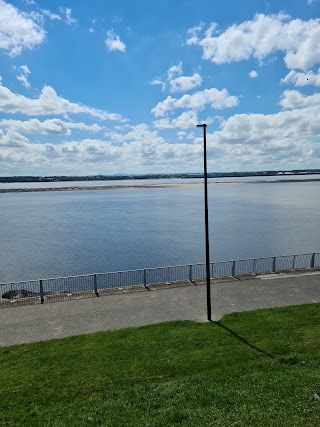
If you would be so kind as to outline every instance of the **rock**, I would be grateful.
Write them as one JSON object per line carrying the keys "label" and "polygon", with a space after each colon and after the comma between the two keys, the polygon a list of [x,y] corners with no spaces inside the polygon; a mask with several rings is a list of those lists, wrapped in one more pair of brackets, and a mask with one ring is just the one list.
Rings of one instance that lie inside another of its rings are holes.
{"label": "rock", "polygon": [[35,292],[22,289],[18,289],[20,290],[11,290],[6,292],[2,294],[2,298],[7,299],[18,299],[20,298],[35,297],[39,295]]}

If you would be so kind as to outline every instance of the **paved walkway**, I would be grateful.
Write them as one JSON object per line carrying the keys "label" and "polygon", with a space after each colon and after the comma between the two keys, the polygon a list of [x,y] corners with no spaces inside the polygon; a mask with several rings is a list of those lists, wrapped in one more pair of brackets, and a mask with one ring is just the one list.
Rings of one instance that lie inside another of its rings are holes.
{"label": "paved walkway", "polygon": [[[206,321],[206,288],[202,283],[196,284],[172,285],[137,292],[53,303],[8,308],[0,309],[0,346],[7,346],[17,344],[33,342],[114,329],[150,324],[173,320],[185,320]],[[229,279],[214,280],[211,287],[212,299],[212,320],[218,320],[222,315],[237,311],[245,311],[254,309],[320,302],[320,270],[302,273],[295,272],[284,274],[274,274],[236,279]]]}

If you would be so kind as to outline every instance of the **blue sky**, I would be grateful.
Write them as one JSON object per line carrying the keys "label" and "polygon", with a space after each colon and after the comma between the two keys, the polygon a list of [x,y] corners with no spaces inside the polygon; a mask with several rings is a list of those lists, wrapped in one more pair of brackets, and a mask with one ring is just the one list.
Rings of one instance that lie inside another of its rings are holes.
{"label": "blue sky", "polygon": [[9,2],[0,0],[0,175],[62,175],[183,172],[198,172],[202,170],[202,134],[195,124],[207,122],[209,171],[233,171],[320,168],[320,0],[163,0],[159,1],[141,0],[42,1],[22,0]]}

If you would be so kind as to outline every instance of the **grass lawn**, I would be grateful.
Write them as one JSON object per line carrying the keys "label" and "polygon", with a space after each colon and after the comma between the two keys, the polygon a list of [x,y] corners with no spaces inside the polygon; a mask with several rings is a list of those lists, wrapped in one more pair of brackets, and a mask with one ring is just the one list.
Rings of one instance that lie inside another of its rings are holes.
{"label": "grass lawn", "polygon": [[0,348],[0,425],[23,426],[135,426],[139,427],[192,426],[254,426],[279,427],[320,426],[320,401],[313,396],[320,393],[320,305],[313,304],[277,309],[272,309],[228,315],[218,323],[173,322],[150,326],[81,336],[27,345]]}

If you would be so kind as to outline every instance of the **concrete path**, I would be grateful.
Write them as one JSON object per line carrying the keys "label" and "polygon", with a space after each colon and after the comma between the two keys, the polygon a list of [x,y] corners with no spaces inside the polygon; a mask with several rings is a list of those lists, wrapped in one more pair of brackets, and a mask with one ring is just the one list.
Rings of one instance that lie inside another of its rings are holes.
{"label": "concrete path", "polygon": [[[149,291],[136,292],[52,303],[8,308],[0,309],[0,346],[8,346],[23,343],[27,343],[114,329],[144,325],[174,320],[185,320],[206,321],[206,286],[201,282],[197,284],[190,284],[170,285],[163,287],[156,287]],[[212,320],[218,320],[222,315],[233,312],[245,311],[254,309],[320,302],[320,271],[313,271],[304,273],[293,272],[250,277],[235,279],[224,279],[212,281],[211,291],[212,295]]]}

